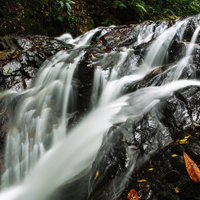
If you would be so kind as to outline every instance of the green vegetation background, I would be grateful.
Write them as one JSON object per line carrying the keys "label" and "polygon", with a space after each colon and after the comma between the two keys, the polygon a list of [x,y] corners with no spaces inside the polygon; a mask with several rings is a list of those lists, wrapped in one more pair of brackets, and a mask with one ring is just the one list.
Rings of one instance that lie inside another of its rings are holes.
{"label": "green vegetation background", "polygon": [[68,31],[75,36],[79,35],[89,30],[98,26],[113,25],[122,25],[140,22],[144,20],[173,19],[180,17],[183,17],[200,13],[200,0],[167,0],[163,1],[157,0],[72,0],[9,0],[0,2],[0,36],[3,36],[7,34],[40,34],[52,36],[57,36]]}

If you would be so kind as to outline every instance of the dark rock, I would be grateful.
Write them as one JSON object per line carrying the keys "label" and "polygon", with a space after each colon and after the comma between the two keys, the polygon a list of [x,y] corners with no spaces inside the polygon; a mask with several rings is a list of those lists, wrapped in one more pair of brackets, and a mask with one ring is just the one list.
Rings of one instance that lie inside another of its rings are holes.
{"label": "dark rock", "polygon": [[44,61],[48,58],[56,53],[61,50],[66,50],[74,48],[72,45],[64,43],[61,41],[45,36],[41,36],[33,36],[21,37],[17,36],[1,38],[1,43],[3,47],[5,52],[1,54],[3,59],[0,63],[1,68],[0,75],[0,91],[7,89],[13,89],[18,91],[22,91],[25,89],[30,88],[32,82],[36,75],[38,70]]}
{"label": "dark rock", "polygon": [[[200,127],[195,125],[200,123],[200,88],[191,86],[179,90],[175,92],[168,97],[164,98],[145,114],[140,116],[137,120],[130,118],[125,123],[113,125],[105,136],[96,158],[93,163],[91,171],[86,173],[83,177],[70,183],[66,184],[51,197],[51,199],[96,200],[125,200],[130,190],[134,188],[138,192],[140,200],[147,200],[172,199],[177,200],[196,199],[200,196],[199,185],[193,182],[188,175],[183,157],[183,151],[187,153],[198,165],[200,161]],[[72,63],[79,53],[84,51],[84,56],[79,62],[72,84],[73,90],[76,92],[78,108],[72,106],[67,109],[71,113],[68,128],[73,127],[75,123],[79,120],[90,107],[90,99],[92,92],[92,86],[94,75],[94,69],[103,63],[103,70],[108,71],[107,79],[109,77],[113,68],[117,66],[120,56],[124,53],[127,57],[117,69],[118,76],[122,77],[137,71],[151,43],[159,35],[159,31],[152,34],[152,39],[134,47],[138,35],[138,30],[136,24],[131,26],[102,28],[91,39],[91,46],[73,49],[73,45],[67,44],[51,38],[43,36],[28,36],[24,38],[17,39],[19,47],[6,58],[5,62],[1,60],[0,81],[0,90],[13,89],[19,91],[29,88],[36,75],[39,68],[46,59],[51,60],[51,56],[60,50],[70,51],[70,56],[60,60],[64,62]],[[168,51],[168,58],[165,59],[165,64],[150,72],[141,80],[131,83],[124,89],[124,93],[130,93],[142,88],[153,86],[160,86],[175,80],[174,76],[177,69],[174,65],[179,66],[179,62],[185,54],[186,44],[174,37]],[[199,49],[198,47],[193,51],[193,56],[183,68],[180,68],[179,75],[176,79],[194,79],[200,77],[199,62]],[[0,135],[0,151],[2,151],[4,144],[5,135],[8,128],[11,116],[15,111],[15,106],[2,106],[3,111],[0,116],[0,121],[2,128]],[[193,23],[189,23],[186,29],[183,40],[190,41],[195,29]],[[161,22],[156,23],[150,22],[154,31]],[[20,101],[21,95],[13,100],[11,105],[16,101]],[[175,22],[167,22],[166,26],[171,26]],[[179,142],[187,136],[186,143]],[[130,47],[132,50],[127,53],[126,48]],[[103,56],[108,59],[102,61]],[[55,120],[52,114],[51,121]],[[48,149],[48,144],[44,147]],[[149,24],[147,22],[142,25]]]}
{"label": "dark rock", "polygon": [[[196,126],[200,122],[199,114],[199,103],[198,99],[200,95],[200,89],[196,87],[188,87],[177,92],[169,98],[163,100],[161,104],[145,115],[137,122],[130,120],[119,126],[114,127],[109,131],[108,135],[98,153],[95,161],[94,161],[90,178],[89,199],[116,199],[125,200],[128,193],[132,188],[136,189],[140,195],[140,199],[148,199],[150,194],[144,189],[148,186],[148,191],[151,191],[152,199],[161,199],[162,196],[165,199],[186,199],[190,197],[196,197],[200,195],[197,184],[189,178],[186,170],[182,152],[185,151],[198,163],[199,150],[198,137],[195,130]],[[188,144],[181,145],[178,141],[185,137],[189,135]],[[141,189],[142,186],[136,180],[146,179],[145,187]],[[188,192],[187,196],[184,188],[187,183],[192,192]],[[176,194],[175,189],[177,187],[181,190]],[[96,171],[99,171],[99,176],[95,177]],[[113,184],[118,185],[115,192]],[[177,157],[172,157],[173,154],[177,154]],[[129,174],[129,178],[124,177]],[[150,167],[154,170],[149,171]],[[125,184],[121,185],[122,181]],[[138,163],[135,165],[131,163]]]}

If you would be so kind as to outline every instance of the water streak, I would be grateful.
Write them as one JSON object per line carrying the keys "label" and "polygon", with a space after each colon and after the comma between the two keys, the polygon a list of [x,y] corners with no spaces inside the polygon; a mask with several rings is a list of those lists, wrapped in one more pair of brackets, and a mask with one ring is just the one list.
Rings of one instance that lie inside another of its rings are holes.
{"label": "water streak", "polygon": [[[0,200],[45,200],[59,187],[65,183],[73,180],[80,176],[83,171],[90,168],[102,141],[103,136],[113,124],[124,122],[130,117],[136,119],[147,112],[160,102],[161,99],[167,97],[177,90],[192,85],[200,87],[200,81],[182,80],[177,81],[180,77],[183,69],[187,66],[191,54],[193,50],[193,45],[189,46],[185,57],[175,64],[169,67],[164,73],[174,69],[174,73],[169,76],[166,82],[164,82],[158,87],[150,87],[140,89],[130,94],[123,94],[124,87],[131,83],[141,81],[149,70],[156,66],[162,65],[167,56],[168,49],[175,35],[181,40],[185,29],[189,19],[177,22],[174,26],[167,29],[167,24],[164,23],[156,27],[154,23],[148,25],[136,26],[138,33],[136,45],[148,42],[151,38],[156,38],[154,42],[149,46],[149,50],[144,60],[144,64],[135,66],[139,69],[126,76],[119,78],[118,72],[123,69],[129,54],[133,52],[133,49],[125,48],[121,48],[120,51],[112,51],[104,54],[104,56],[93,63],[96,67],[94,74],[94,78],[91,101],[91,112],[82,119],[74,128],[69,131],[67,127],[71,112],[76,111],[76,105],[72,106],[71,102],[75,102],[77,98],[75,89],[73,87],[75,70],[85,53],[85,46],[89,44],[96,33],[100,31],[99,35],[96,39],[98,40],[101,35],[106,33],[110,28],[97,28],[79,37],[74,39],[68,34],[62,36],[57,38],[75,46],[70,52],[64,51],[60,51],[50,60],[45,61],[40,71],[34,87],[20,94],[14,92],[8,91],[1,94],[1,99],[8,105],[17,98],[21,98],[20,103],[16,106],[16,110],[12,125],[7,136],[5,156],[5,166],[6,170],[2,177],[2,188],[5,188],[0,194]],[[200,26],[195,31],[190,43],[195,43],[199,34]],[[136,163],[133,163],[129,172],[130,173]],[[142,70],[145,64],[147,70]],[[68,111],[70,106],[72,111]]]}

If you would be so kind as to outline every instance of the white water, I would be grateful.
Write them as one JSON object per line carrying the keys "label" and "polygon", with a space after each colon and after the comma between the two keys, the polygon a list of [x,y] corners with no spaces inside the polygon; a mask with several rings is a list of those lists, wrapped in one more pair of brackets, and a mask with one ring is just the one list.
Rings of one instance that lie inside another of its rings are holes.
{"label": "white water", "polygon": [[[168,48],[175,34],[179,33],[179,38],[183,38],[183,32],[189,20],[185,20],[166,30],[166,23],[156,28],[156,35],[161,34],[152,44],[144,62],[148,66],[146,71],[138,70],[134,74],[118,79],[118,70],[123,67],[131,49],[124,49],[120,52],[112,52],[108,53],[97,63],[99,66],[95,71],[95,75],[93,87],[93,93],[91,101],[93,109],[85,118],[70,131],[67,129],[68,121],[71,115],[68,111],[68,106],[71,105],[70,98],[75,101],[76,95],[73,91],[72,84],[74,72],[78,63],[84,54],[84,50],[83,46],[88,45],[92,37],[100,29],[95,29],[80,37],[73,39],[68,35],[57,38],[75,45],[75,50],[69,53],[62,51],[57,54],[51,61],[46,61],[41,70],[34,87],[24,92],[24,99],[17,107],[17,114],[14,119],[14,123],[8,132],[5,159],[5,165],[6,171],[2,177],[2,188],[4,188],[0,195],[0,200],[45,200],[59,187],[63,184],[72,180],[80,175],[82,171],[90,167],[101,144],[103,136],[113,124],[123,122],[129,117],[137,117],[147,112],[160,101],[161,98],[168,96],[178,89],[191,85],[200,86],[200,81],[190,81],[186,80],[176,81],[180,76],[182,70],[188,62],[188,58],[183,58],[177,65],[173,66],[176,70],[171,83],[158,87],[151,87],[138,90],[134,93],[122,96],[123,87],[132,82],[142,79],[150,68],[155,65],[162,65],[165,56]],[[154,35],[153,28],[153,24],[141,28],[137,27],[139,31],[137,45],[143,43],[148,42]],[[116,54],[118,58],[109,78],[102,69],[112,54]],[[19,94],[11,92],[6,92],[0,95],[10,101],[15,98]],[[195,32],[191,42],[195,43],[200,29],[198,27]],[[190,47],[185,55],[190,56]]]}
{"label": "white water", "polygon": [[[146,56],[145,61],[145,65],[146,65],[150,68],[154,66],[158,66],[162,65],[163,61],[166,56],[167,51],[172,41],[172,40],[177,32],[182,26],[183,30],[186,27],[188,20],[184,20],[180,22],[178,22],[173,26],[168,29],[162,34],[158,37],[158,39],[154,41],[149,50]],[[182,32],[181,32],[182,34],[184,33]],[[181,36],[182,38],[182,35]]]}
{"label": "white water", "polygon": [[194,49],[197,38],[199,36],[200,26],[195,30],[195,31],[191,39],[191,41],[189,45],[188,46],[187,53],[186,51],[186,56],[190,56],[192,53],[192,52]]}

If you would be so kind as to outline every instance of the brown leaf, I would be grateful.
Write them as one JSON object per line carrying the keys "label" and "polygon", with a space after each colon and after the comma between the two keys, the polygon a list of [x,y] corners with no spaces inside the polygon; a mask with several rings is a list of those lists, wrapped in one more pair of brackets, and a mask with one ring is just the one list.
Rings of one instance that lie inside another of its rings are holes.
{"label": "brown leaf", "polygon": [[128,194],[127,199],[132,200],[139,200],[138,193],[134,190],[136,189],[132,189]]}
{"label": "brown leaf", "polygon": [[184,152],[183,151],[183,155],[185,162],[186,168],[191,179],[197,183],[198,183],[198,181],[200,178],[200,171],[199,169],[192,159]]}

